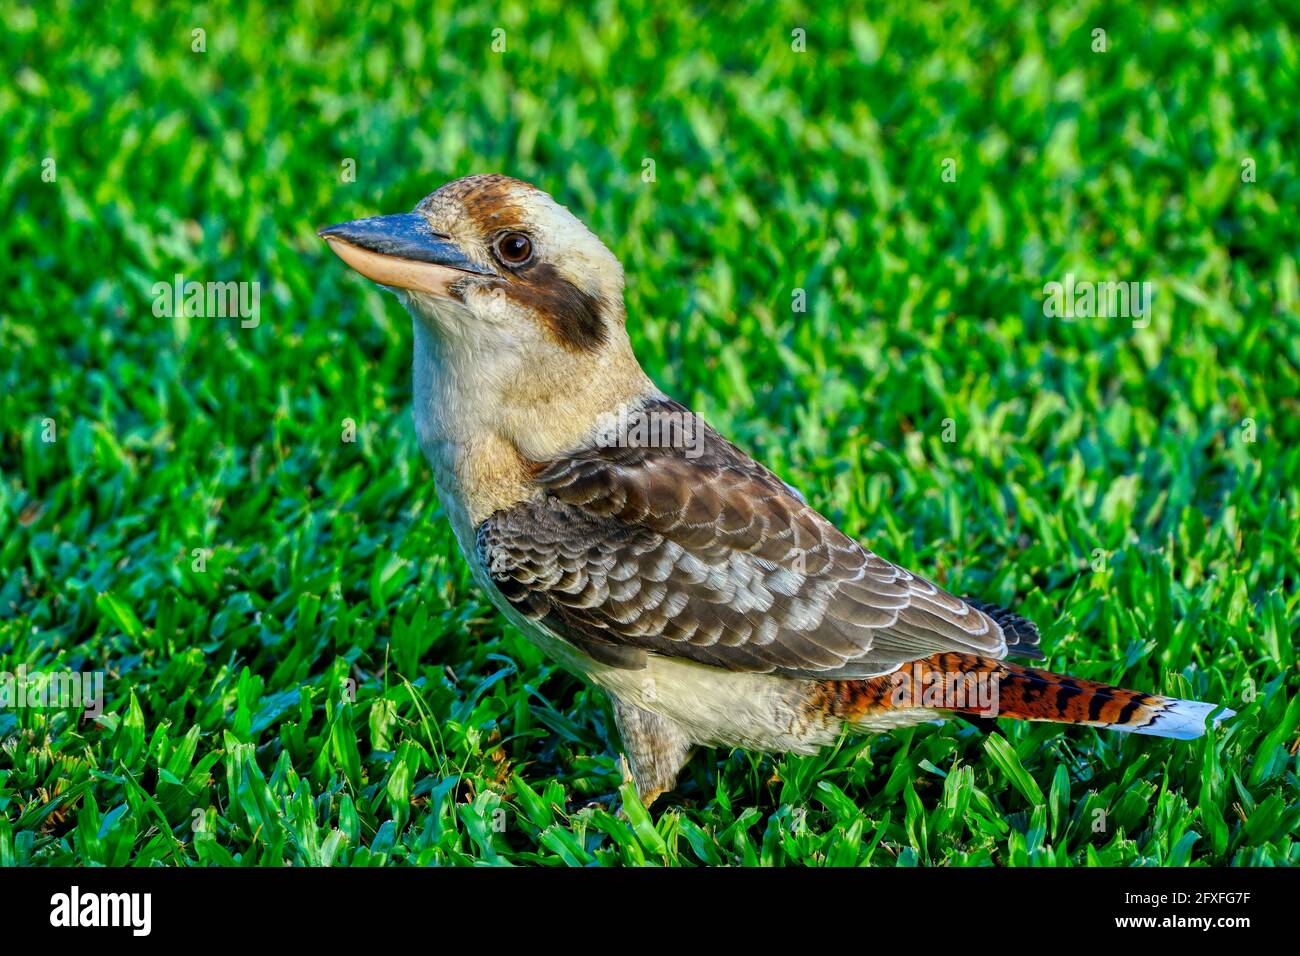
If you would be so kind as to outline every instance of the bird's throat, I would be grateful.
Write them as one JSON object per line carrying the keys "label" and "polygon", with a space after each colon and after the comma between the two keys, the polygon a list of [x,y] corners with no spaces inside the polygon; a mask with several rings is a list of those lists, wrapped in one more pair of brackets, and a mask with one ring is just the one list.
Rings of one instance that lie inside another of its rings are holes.
{"label": "bird's throat", "polygon": [[448,341],[417,315],[414,321],[413,399],[418,441],[432,468],[445,505],[455,498],[472,527],[497,510],[516,504],[534,494],[532,478],[540,465],[592,445],[604,423],[659,392],[636,361],[623,335],[625,354],[617,353],[617,340],[611,344],[611,354],[591,357],[588,368],[564,367],[564,354],[522,369],[495,367],[491,355],[474,355]]}

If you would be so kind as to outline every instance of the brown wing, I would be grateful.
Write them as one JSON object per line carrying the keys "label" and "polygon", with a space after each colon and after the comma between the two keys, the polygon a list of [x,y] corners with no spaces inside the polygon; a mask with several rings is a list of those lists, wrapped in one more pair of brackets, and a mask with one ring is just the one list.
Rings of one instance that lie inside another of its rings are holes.
{"label": "brown wing", "polygon": [[860,677],[889,672],[902,663],[943,651],[968,651],[1001,658],[1008,648],[1001,624],[987,613],[869,552],[840,532],[781,481],[673,401],[658,398],[606,434],[603,445],[546,466],[539,472],[537,497],[488,517],[478,530],[478,554],[495,583],[514,606],[604,661],[638,667],[647,651],[729,669],[814,677]]}

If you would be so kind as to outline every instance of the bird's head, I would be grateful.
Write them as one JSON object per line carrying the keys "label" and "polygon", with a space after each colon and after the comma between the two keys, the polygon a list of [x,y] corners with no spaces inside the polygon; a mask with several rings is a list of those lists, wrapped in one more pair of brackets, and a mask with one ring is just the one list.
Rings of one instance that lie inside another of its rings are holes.
{"label": "bird's head", "polygon": [[625,328],[622,268],[617,258],[570,212],[537,187],[502,175],[474,175],[450,182],[422,200],[412,212],[343,222],[319,233],[349,266],[373,281],[396,292],[415,318],[417,392],[424,375],[428,401],[454,407],[425,409],[426,416],[482,417],[524,453],[538,458],[582,437],[571,425],[560,427],[557,421],[593,417],[648,390],[648,382],[632,354]]}

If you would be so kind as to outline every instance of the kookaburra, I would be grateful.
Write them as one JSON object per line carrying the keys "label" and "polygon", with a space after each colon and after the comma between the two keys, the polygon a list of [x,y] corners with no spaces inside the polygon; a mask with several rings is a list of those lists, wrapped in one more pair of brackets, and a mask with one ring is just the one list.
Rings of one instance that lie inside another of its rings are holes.
{"label": "kookaburra", "polygon": [[638,793],[647,805],[672,786],[693,749],[699,745],[808,753],[836,741],[844,730],[873,732],[963,713],[1055,721],[1183,739],[1202,734],[1215,705],[1135,692],[1006,662],[1007,655],[1041,659],[1038,629],[1013,611],[954,595],[878,556],[838,530],[791,487],[659,390],[640,366],[625,331],[624,276],[619,260],[569,211],[532,185],[497,174],[454,180],[422,200],[413,212],[344,222],[319,231],[335,253],[360,274],[395,292],[414,319],[414,420],[420,447],[433,468],[437,490],[474,578],[506,618],[559,662],[607,691]]}

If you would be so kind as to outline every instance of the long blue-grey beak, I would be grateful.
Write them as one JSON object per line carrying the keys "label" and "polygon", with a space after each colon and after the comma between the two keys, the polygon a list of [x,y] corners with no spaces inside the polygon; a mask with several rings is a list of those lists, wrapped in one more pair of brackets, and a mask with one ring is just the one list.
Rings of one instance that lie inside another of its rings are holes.
{"label": "long blue-grey beak", "polygon": [[425,218],[417,212],[373,217],[341,223],[320,229],[318,233],[344,261],[361,274],[382,285],[445,295],[450,284],[467,274],[492,277],[496,274],[470,259],[460,247],[448,237],[434,232]]}

